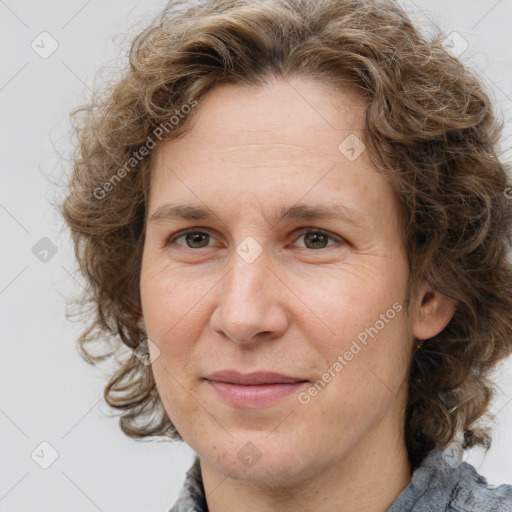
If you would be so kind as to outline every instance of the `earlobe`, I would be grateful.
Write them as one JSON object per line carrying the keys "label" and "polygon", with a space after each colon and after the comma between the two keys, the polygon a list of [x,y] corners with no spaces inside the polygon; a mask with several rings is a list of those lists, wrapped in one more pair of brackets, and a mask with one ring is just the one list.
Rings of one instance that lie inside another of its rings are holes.
{"label": "earlobe", "polygon": [[452,318],[456,310],[456,304],[454,300],[436,290],[427,283],[423,283],[417,296],[416,311],[415,318],[413,324],[413,334],[417,340],[423,340],[428,339],[440,333],[448,324]]}
{"label": "earlobe", "polygon": [[145,334],[146,334],[146,328],[144,318],[143,316],[140,316],[138,322],[137,320],[137,325],[141,332]]}

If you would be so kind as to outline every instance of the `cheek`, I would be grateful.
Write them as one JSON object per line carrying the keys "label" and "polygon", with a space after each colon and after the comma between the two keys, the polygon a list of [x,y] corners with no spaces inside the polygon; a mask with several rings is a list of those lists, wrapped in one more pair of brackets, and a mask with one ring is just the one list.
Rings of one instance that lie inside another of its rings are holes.
{"label": "cheek", "polygon": [[148,335],[152,334],[155,338],[165,338],[165,333],[175,329],[186,316],[193,313],[194,306],[205,293],[204,284],[199,280],[188,280],[183,278],[178,271],[159,262],[148,258],[143,261],[141,276],[141,298],[143,314],[148,331]]}
{"label": "cheek", "polygon": [[313,283],[299,279],[293,284],[297,297],[301,299],[303,309],[306,315],[296,315],[297,321],[301,322],[305,330],[320,328],[328,335],[346,339],[357,334],[359,330],[372,324],[396,302],[403,302],[405,290],[405,280],[403,276],[389,268],[385,269],[374,265],[357,265],[353,264],[331,271],[322,278],[316,277]]}
{"label": "cheek", "polygon": [[165,278],[163,273],[143,273],[141,280],[141,294],[142,310],[145,322],[147,336],[155,345],[158,349],[158,356],[153,363],[155,379],[160,371],[165,373],[165,369],[173,373],[175,372],[173,365],[183,366],[187,361],[191,341],[193,336],[199,335],[195,330],[199,326],[190,320],[194,313],[194,305],[197,301],[191,292],[187,293],[183,283],[173,279]]}
{"label": "cheek", "polygon": [[404,317],[403,303],[406,283],[405,270],[386,262],[392,260],[381,260],[379,265],[362,267],[354,265],[334,273],[322,281],[322,286],[299,288],[303,302],[310,306],[315,314],[295,315],[300,329],[320,356],[315,363],[316,372],[323,373],[333,366],[341,355],[343,369],[337,364],[338,371],[330,370],[338,376],[333,388],[350,384],[350,388],[363,383],[363,388],[380,378],[389,384],[390,388],[396,389],[400,386],[409,363],[410,339],[410,327]]}

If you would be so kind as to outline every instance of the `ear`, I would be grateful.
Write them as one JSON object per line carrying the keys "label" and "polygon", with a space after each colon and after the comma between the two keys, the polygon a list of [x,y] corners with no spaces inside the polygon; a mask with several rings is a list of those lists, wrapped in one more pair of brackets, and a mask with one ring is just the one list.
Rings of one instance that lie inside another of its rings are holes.
{"label": "ear", "polygon": [[147,334],[146,332],[146,328],[144,318],[143,316],[140,316],[138,322],[137,320],[137,325],[140,330],[143,334]]}
{"label": "ear", "polygon": [[413,334],[417,340],[422,340],[429,339],[442,331],[448,324],[452,318],[456,310],[456,302],[435,289],[425,281],[419,287],[414,308]]}

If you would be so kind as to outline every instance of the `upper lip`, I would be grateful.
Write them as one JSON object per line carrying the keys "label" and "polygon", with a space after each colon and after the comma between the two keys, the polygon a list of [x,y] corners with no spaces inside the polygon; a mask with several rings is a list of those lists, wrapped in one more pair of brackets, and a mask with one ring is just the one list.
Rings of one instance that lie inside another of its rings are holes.
{"label": "upper lip", "polygon": [[234,370],[223,370],[211,374],[204,378],[208,380],[243,385],[254,385],[302,382],[307,380],[305,379],[299,378],[268,371],[260,371],[244,374]]}

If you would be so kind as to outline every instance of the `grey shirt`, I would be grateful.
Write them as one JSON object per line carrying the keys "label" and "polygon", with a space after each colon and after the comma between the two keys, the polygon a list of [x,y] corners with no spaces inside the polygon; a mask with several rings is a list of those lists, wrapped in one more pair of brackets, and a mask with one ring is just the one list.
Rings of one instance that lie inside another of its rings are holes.
{"label": "grey shirt", "polygon": [[[512,512],[512,485],[502,485],[498,487],[489,486],[485,478],[480,475],[473,466],[465,462],[458,464],[449,464],[443,457],[443,451],[437,450],[431,453],[413,473],[411,481],[402,491],[386,512]],[[208,512],[202,480],[199,460],[196,456],[194,463],[187,473],[184,484],[177,501],[169,512]]]}

